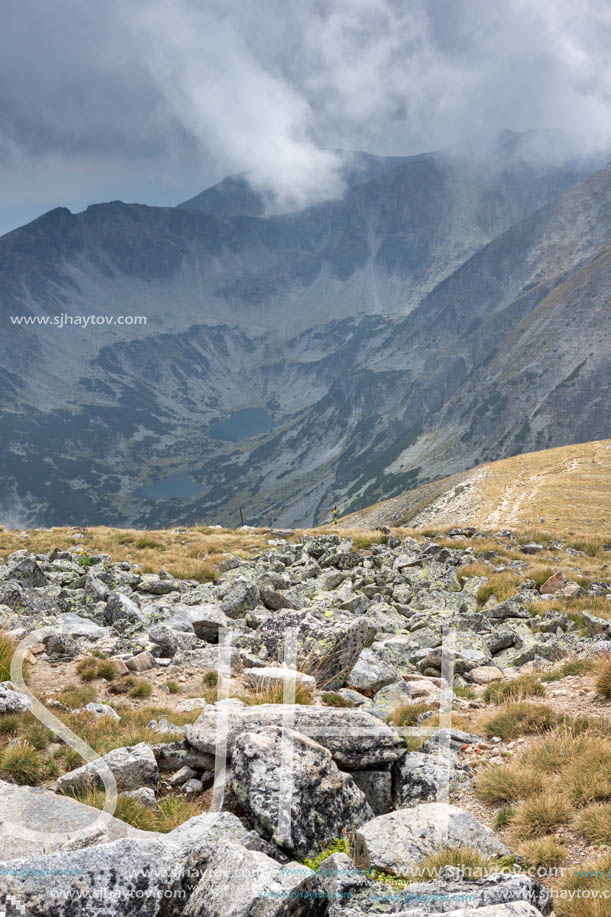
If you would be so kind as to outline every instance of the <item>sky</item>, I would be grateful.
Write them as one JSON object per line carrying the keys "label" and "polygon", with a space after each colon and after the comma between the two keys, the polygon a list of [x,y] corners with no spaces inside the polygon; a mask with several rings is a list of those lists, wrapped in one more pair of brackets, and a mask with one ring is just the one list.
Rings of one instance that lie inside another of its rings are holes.
{"label": "sky", "polygon": [[362,150],[383,155],[407,155],[443,147],[481,154],[499,130],[563,129],[563,140],[531,152],[539,156],[597,155],[611,148],[611,4],[606,0],[300,0],[108,0],[98,4],[76,0],[3,0],[0,46],[0,234],[58,205],[77,211],[94,202],[117,199],[169,206],[192,196],[229,173],[247,170],[253,186],[276,208],[299,207],[342,194],[341,150]]}

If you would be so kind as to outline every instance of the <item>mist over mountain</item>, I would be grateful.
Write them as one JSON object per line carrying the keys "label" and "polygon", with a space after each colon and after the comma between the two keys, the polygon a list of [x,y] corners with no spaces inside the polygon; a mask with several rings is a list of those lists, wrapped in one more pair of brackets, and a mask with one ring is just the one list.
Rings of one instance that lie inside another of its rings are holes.
{"label": "mist over mountain", "polygon": [[[327,518],[333,505],[352,509],[482,461],[532,449],[609,436],[611,332],[609,282],[611,167],[583,159],[546,164],[524,154],[524,138],[506,133],[493,157],[442,152],[406,157],[343,154],[343,196],[285,213],[238,174],[174,208],[116,202],[93,205],[78,214],[61,207],[0,238],[0,379],[0,522],[165,525],[203,520],[236,524],[241,505],[248,522],[310,524]],[[146,316],[146,324],[91,327],[11,324],[11,316],[54,317],[64,315]]]}

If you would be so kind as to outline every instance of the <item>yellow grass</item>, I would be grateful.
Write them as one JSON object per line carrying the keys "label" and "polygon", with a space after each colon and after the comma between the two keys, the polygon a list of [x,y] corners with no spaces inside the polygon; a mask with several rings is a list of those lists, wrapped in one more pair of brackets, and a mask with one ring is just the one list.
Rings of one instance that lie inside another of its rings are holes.
{"label": "yellow grass", "polygon": [[[435,528],[471,525],[481,529],[496,530],[503,528],[526,530],[543,528],[553,535],[578,537],[587,543],[591,535],[595,541],[609,540],[608,516],[609,494],[611,490],[611,440],[602,440],[529,453],[482,465],[472,470],[429,484],[356,512],[340,520],[342,527],[390,524],[411,526],[417,528]],[[419,521],[422,510],[428,510],[440,494],[449,493],[458,483],[467,484],[474,480],[468,501],[461,495],[436,514],[434,520]]]}

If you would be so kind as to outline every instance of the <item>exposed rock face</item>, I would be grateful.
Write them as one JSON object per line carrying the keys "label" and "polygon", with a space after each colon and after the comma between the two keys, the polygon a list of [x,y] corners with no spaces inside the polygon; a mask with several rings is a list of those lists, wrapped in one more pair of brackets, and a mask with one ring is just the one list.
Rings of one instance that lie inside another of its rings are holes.
{"label": "exposed rock face", "polygon": [[299,863],[290,863],[285,867],[264,854],[227,842],[219,847],[210,860],[204,874],[192,894],[184,912],[184,917],[246,917],[257,914],[261,917],[305,917],[309,915],[316,917],[325,913],[327,904],[324,897],[318,895],[318,884],[314,873]]}
{"label": "exposed rock face", "polygon": [[11,862],[11,874],[0,884],[0,904],[9,905],[11,895],[34,917],[109,917],[113,914],[120,914],[124,917],[173,917],[180,914],[184,899],[180,897],[180,882],[177,876],[176,849],[158,838],[142,840],[121,840],[54,855],[39,855],[35,861],[19,860]]}
{"label": "exposed rock face", "polygon": [[[340,709],[297,705],[291,712],[292,728],[303,735],[307,735],[329,750],[339,767],[350,769],[365,769],[393,763],[405,753],[405,745],[399,735],[391,728],[365,711],[358,709]],[[228,725],[227,740],[227,755],[231,757],[238,737],[246,731],[251,732],[282,726],[286,715],[285,706],[271,704],[248,706],[233,701],[227,710]],[[185,733],[186,741],[199,751],[209,754],[214,754],[217,742],[217,719],[220,715],[218,705],[204,710],[193,726],[186,726]]]}
{"label": "exposed rock face", "polygon": [[288,610],[278,612],[261,625],[257,633],[258,639],[270,658],[279,661],[285,659],[285,641],[294,638],[296,645],[296,658],[298,666],[313,676],[320,687],[334,688],[342,685],[365,646],[368,628],[367,620],[363,618],[329,623],[320,620],[308,612]]}
{"label": "exposed rock face", "polygon": [[413,752],[407,754],[393,765],[392,778],[393,802],[397,809],[435,800],[440,792],[445,793],[455,789],[459,782],[468,778],[466,769],[457,767],[451,760],[443,756]]}
{"label": "exposed rock face", "polygon": [[557,591],[563,588],[566,582],[566,578],[563,571],[558,571],[548,578],[540,587],[540,593],[543,595],[553,595]]}
{"label": "exposed rock face", "polygon": [[[145,786],[155,786],[159,779],[159,773],[155,756],[150,746],[145,743],[140,743],[134,746],[115,749],[100,758],[111,770],[115,778],[119,790],[130,790]],[[92,785],[103,785],[99,773],[94,763],[83,766],[59,777],[57,781],[58,788],[63,792],[83,790]]]}
{"label": "exposed rock face", "polygon": [[373,814],[364,796],[350,776],[339,771],[329,751],[311,739],[292,730],[270,728],[262,732],[241,734],[235,742],[232,763],[232,784],[235,794],[254,826],[265,839],[272,840],[292,855],[303,856],[310,854],[338,836],[345,830],[367,821]]}
{"label": "exposed rock face", "polygon": [[411,867],[442,847],[471,847],[489,856],[500,856],[509,854],[508,848],[470,814],[452,805],[444,803],[425,803],[414,807],[402,809],[380,816],[362,826],[356,834],[355,847],[357,864],[366,868],[375,868],[398,875],[408,875]]}

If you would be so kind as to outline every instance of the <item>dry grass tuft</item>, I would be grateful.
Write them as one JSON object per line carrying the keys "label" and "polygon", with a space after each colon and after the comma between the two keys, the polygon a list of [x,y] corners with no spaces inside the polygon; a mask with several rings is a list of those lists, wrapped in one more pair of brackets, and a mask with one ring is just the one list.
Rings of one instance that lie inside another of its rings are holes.
{"label": "dry grass tuft", "polygon": [[475,784],[476,793],[482,801],[495,805],[508,803],[523,799],[541,791],[542,787],[542,780],[540,774],[535,774],[527,767],[513,764],[505,765],[492,765],[481,768],[477,774]]}
{"label": "dry grass tuft", "polygon": [[506,740],[511,740],[527,734],[542,733],[555,727],[559,721],[557,714],[548,706],[523,702],[504,704],[495,715],[485,720],[482,725],[484,734],[488,736],[498,736]]}
{"label": "dry grass tuft", "polygon": [[604,804],[595,804],[588,806],[580,812],[576,820],[576,827],[577,831],[588,839],[593,844],[611,846],[611,804],[608,803]]}
{"label": "dry grass tuft", "polygon": [[611,658],[605,658],[599,662],[596,671],[596,682],[595,682],[597,693],[606,699],[611,699]]}
{"label": "dry grass tuft", "polygon": [[510,680],[493,682],[487,686],[483,694],[484,700],[488,703],[500,704],[506,701],[513,701],[522,700],[528,697],[545,695],[545,690],[538,677],[534,675],[526,674]]}
{"label": "dry grass tuft", "polygon": [[560,865],[567,858],[567,852],[566,847],[553,836],[548,836],[526,841],[521,844],[518,851],[529,863],[537,867],[543,867],[545,868]]}
{"label": "dry grass tuft", "polygon": [[549,834],[556,828],[570,820],[571,814],[571,805],[567,799],[558,793],[548,792],[548,793],[530,798],[523,802],[511,823],[511,831],[518,838],[524,840],[532,838],[539,838]]}

